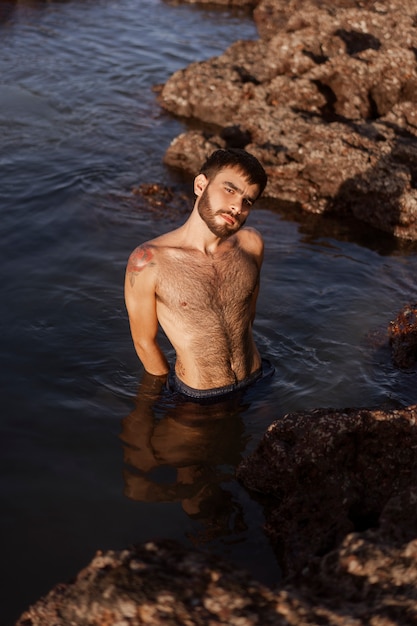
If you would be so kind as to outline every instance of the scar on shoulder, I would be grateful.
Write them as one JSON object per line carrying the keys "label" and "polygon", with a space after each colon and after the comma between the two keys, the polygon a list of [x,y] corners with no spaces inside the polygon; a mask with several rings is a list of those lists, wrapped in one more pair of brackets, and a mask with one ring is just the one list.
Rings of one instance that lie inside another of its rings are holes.
{"label": "scar on shoulder", "polygon": [[148,266],[151,262],[154,256],[154,254],[151,248],[145,244],[136,248],[132,253],[129,258],[127,266],[127,273],[129,274],[131,287],[133,287],[135,278],[136,275]]}

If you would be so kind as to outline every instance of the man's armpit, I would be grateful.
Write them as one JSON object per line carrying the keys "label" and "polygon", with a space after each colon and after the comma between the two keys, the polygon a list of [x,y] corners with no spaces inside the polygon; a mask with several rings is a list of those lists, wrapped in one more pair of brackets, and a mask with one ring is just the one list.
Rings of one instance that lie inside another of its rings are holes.
{"label": "man's armpit", "polygon": [[127,268],[127,273],[129,277],[129,280],[131,287],[134,287],[135,277],[149,265],[154,265],[154,253],[152,247],[146,244],[143,244],[135,249],[130,256],[128,261]]}

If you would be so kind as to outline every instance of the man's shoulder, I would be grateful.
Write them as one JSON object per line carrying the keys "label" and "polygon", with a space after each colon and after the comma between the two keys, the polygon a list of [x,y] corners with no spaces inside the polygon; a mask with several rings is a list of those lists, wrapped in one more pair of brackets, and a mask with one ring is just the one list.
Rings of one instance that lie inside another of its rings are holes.
{"label": "man's shoulder", "polygon": [[240,246],[249,252],[256,254],[261,254],[263,250],[264,246],[263,238],[260,232],[256,229],[252,227],[244,227],[236,233],[238,241]]}
{"label": "man's shoulder", "polygon": [[131,253],[128,260],[128,271],[137,271],[142,269],[148,265],[155,263],[155,247],[150,240],[137,246]]}
{"label": "man's shoulder", "polygon": [[131,254],[130,257],[134,262],[138,260],[146,263],[154,260],[164,252],[169,245],[171,233],[167,233],[149,240],[138,245]]}
{"label": "man's shoulder", "polygon": [[158,241],[159,237],[140,244],[132,251],[128,259],[126,271],[127,275],[135,277],[136,276],[141,275],[145,281],[156,280],[159,273],[160,260],[164,255],[164,246]]}
{"label": "man's shoulder", "polygon": [[256,228],[249,226],[245,226],[239,230],[238,234],[244,235],[245,237],[249,237],[255,239],[262,242],[263,238],[261,234]]}

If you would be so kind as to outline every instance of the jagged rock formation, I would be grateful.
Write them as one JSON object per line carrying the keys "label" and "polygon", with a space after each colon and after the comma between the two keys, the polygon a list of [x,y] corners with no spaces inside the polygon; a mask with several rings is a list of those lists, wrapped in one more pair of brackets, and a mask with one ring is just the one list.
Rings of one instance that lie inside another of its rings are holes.
{"label": "jagged rock formation", "polygon": [[417,477],[417,405],[406,408],[393,410],[372,409],[317,409],[287,415],[271,425],[255,452],[241,463],[238,469],[238,477],[248,489],[261,495],[266,517],[265,530],[287,576],[294,576],[340,544],[345,536],[352,532],[378,527],[381,515],[390,500],[414,487]]}
{"label": "jagged rock formation", "polygon": [[405,305],[395,319],[390,324],[388,329],[389,341],[391,348],[393,361],[396,366],[402,369],[407,369],[414,366],[417,360],[417,303]]}
{"label": "jagged rock formation", "polygon": [[160,104],[175,115],[199,120],[206,124],[206,130],[186,132],[173,140],[165,155],[165,163],[194,174],[206,156],[214,149],[228,145],[243,147],[255,154],[264,164],[270,177],[265,196],[293,203],[312,213],[336,212],[352,214],[357,218],[401,238],[417,240],[417,18],[413,0],[364,1],[262,0],[255,9],[254,16],[260,37],[257,41],[238,41],[227,49],[221,56],[193,64],[175,73],[161,89]]}

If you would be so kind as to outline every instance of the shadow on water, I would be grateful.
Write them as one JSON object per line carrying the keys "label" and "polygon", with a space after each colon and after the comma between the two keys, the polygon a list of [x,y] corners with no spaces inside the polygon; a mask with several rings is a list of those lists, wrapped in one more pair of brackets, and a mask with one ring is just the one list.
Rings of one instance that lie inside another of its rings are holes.
{"label": "shadow on water", "polygon": [[[181,540],[230,560],[239,567],[250,570],[255,578],[271,585],[280,579],[280,569],[266,537],[262,532],[263,514],[260,506],[236,480],[236,468],[254,445],[257,437],[253,431],[259,429],[258,421],[263,418],[271,421],[270,413],[265,417],[263,407],[267,402],[273,376],[269,374],[246,389],[220,400],[192,401],[168,389],[165,377],[155,377],[144,372],[133,400],[133,409],[122,419],[119,437],[122,443],[123,457],[123,496],[137,505],[158,506],[168,512],[173,505],[183,513]],[[157,530],[149,538],[157,539],[159,535]]]}
{"label": "shadow on water", "polygon": [[[45,8],[50,4],[49,0],[2,0],[0,3],[0,27],[2,24],[6,25],[10,22],[17,19],[21,13],[27,10],[34,10],[39,11]],[[70,3],[70,0],[58,0],[62,3],[66,1]]]}
{"label": "shadow on water", "polygon": [[365,223],[352,215],[338,215],[333,212],[318,214],[307,213],[296,203],[283,202],[278,200],[265,198],[258,201],[257,207],[279,214],[285,221],[298,223],[298,232],[302,235],[300,243],[313,244],[320,240],[326,238],[341,242],[353,243],[373,251],[383,256],[389,256],[399,254],[417,254],[417,242],[405,239],[400,239],[391,234]]}
{"label": "shadow on water", "polygon": [[[327,208],[323,214],[317,215],[304,212],[298,203],[264,200],[264,206],[279,212],[285,219],[300,222],[300,232],[305,233],[308,241],[312,241],[319,237],[332,237],[338,240],[353,242],[387,256],[398,253],[413,254],[417,253],[417,242],[407,237],[407,226],[412,225],[412,210],[408,208],[408,214],[401,208],[401,201],[405,191],[415,193],[417,189],[417,136],[394,122],[381,120],[375,106],[374,116],[370,120],[355,121],[335,113],[334,106],[336,98],[331,89],[326,87],[325,92],[327,103],[322,111],[322,116],[302,111],[298,112],[307,119],[319,118],[326,123],[336,122],[345,126],[352,135],[379,143],[387,142],[387,138],[381,130],[385,128],[388,135],[394,134],[394,141],[391,151],[386,153],[370,168],[346,180],[333,198],[329,198]],[[400,235],[403,227],[404,238],[394,235],[397,230]],[[384,230],[380,229],[379,224],[384,224]],[[363,146],[356,149],[368,150]],[[377,122],[379,127],[372,123]]]}
{"label": "shadow on water", "polygon": [[[364,172],[345,181],[341,186],[330,206],[346,211],[369,223],[382,221],[387,232],[403,231],[405,238],[408,234],[406,226],[413,226],[409,207],[408,215],[400,205],[405,192],[412,193],[417,189],[417,137],[395,124],[381,124],[394,132],[395,141],[390,152],[382,156],[375,165]],[[394,236],[391,241],[391,251],[386,244],[386,255],[402,247],[414,252],[417,250],[417,243],[398,244],[398,239]],[[353,129],[361,135],[362,131],[359,125]],[[385,137],[381,137],[379,141],[385,141]],[[369,181],[375,181],[374,184],[369,185]],[[388,243],[387,236],[384,244]]]}
{"label": "shadow on water", "polygon": [[195,543],[199,543],[241,532],[247,529],[242,508],[226,485],[234,480],[234,470],[241,460],[249,438],[245,431],[242,415],[247,406],[242,400],[242,395],[235,395],[230,399],[210,404],[195,403],[167,391],[164,377],[155,377],[145,373],[141,381],[133,410],[122,422],[123,455],[125,466],[123,473],[125,495],[132,500],[143,502],[179,502],[183,510],[191,519],[199,522],[202,530],[199,534],[188,538]]}
{"label": "shadow on water", "polygon": [[10,1],[1,2],[0,5],[0,25],[3,24],[7,23],[11,18],[15,12],[16,4],[17,3]]}

